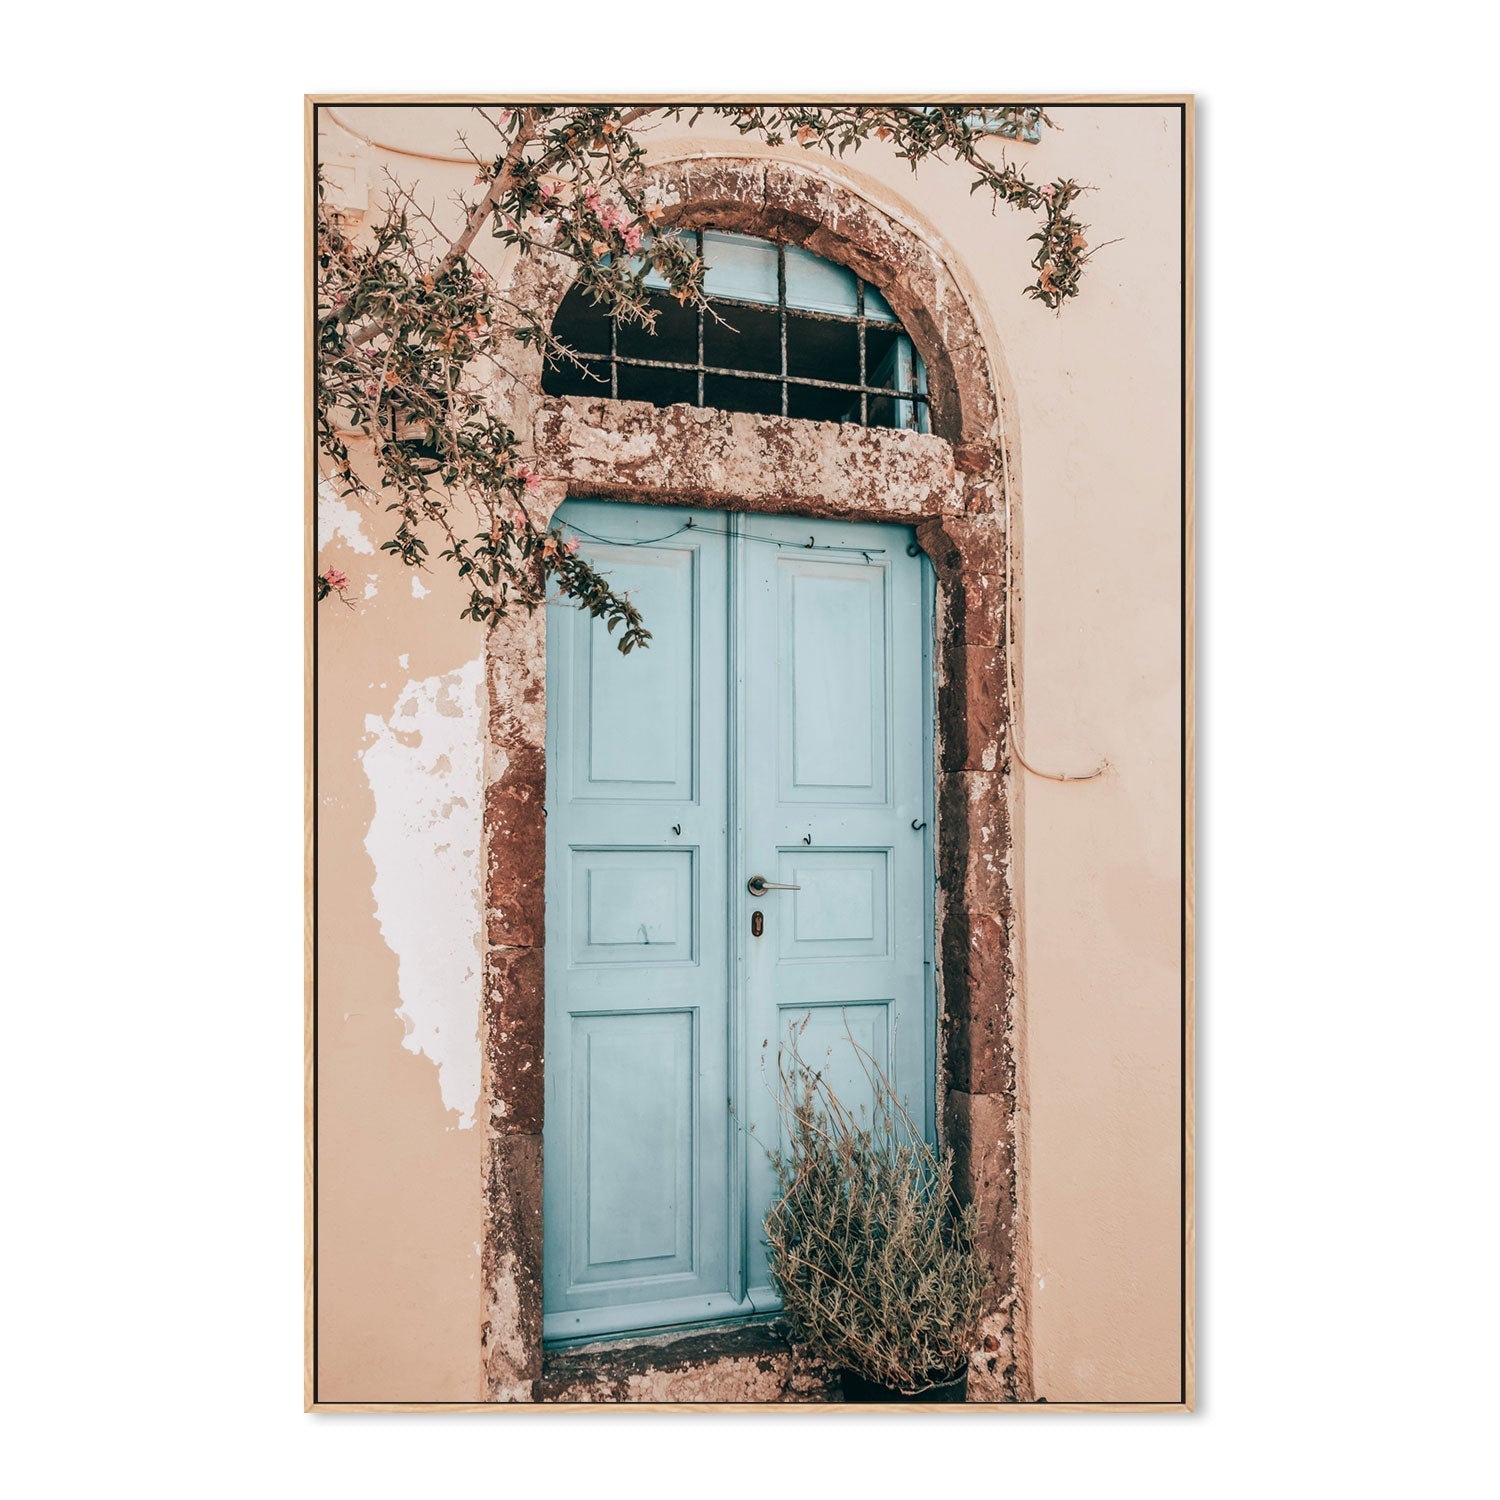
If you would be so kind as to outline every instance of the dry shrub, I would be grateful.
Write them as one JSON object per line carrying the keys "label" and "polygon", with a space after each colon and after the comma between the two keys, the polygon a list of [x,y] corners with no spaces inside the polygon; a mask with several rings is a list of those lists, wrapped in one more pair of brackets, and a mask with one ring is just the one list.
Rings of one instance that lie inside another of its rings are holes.
{"label": "dry shrub", "polygon": [[775,1088],[784,1142],[770,1154],[779,1193],[764,1222],[771,1273],[794,1337],[830,1364],[912,1395],[961,1375],[976,1341],[987,1271],[973,1247],[977,1206],[960,1204],[954,1192],[952,1153],[933,1151],[870,1053],[845,1036],[873,1088],[874,1108],[857,1116],[832,1090],[823,1071],[810,1066],[797,1049],[806,1020],[778,1047]]}

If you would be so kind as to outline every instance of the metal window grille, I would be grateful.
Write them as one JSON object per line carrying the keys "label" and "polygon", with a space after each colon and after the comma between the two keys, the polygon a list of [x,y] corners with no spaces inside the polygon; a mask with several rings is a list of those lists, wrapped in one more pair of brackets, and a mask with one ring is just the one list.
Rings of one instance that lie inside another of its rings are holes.
{"label": "metal window grille", "polygon": [[[787,303],[787,257],[785,244],[777,242],[777,303],[709,293],[708,306],[697,308],[696,359],[691,361],[659,359],[620,352],[619,325],[609,317],[609,353],[579,352],[589,365],[608,365],[609,397],[619,399],[622,367],[675,372],[696,376],[696,406],[705,407],[705,377],[718,376],[775,384],[779,389],[781,415],[789,416],[790,392],[795,387],[847,393],[852,401],[844,421],[855,422],[853,398],[857,398],[859,425],[870,425],[871,399],[891,399],[898,419],[891,425],[928,430],[928,397],[920,360],[900,324],[889,317],[869,317],[866,312],[866,283],[855,275],[856,309],[854,314],[826,312]],[[759,313],[775,312],[779,326],[780,362],[777,373],[705,362],[706,331],[715,309],[743,308]],[[790,319],[841,325],[856,329],[859,377],[854,381],[832,380],[791,372],[788,359],[788,331]],[[872,326],[906,340],[912,356],[906,360],[907,378],[902,385],[871,385],[868,345]],[[704,230],[693,232],[699,257],[704,255]],[[903,411],[910,420],[898,420]]]}

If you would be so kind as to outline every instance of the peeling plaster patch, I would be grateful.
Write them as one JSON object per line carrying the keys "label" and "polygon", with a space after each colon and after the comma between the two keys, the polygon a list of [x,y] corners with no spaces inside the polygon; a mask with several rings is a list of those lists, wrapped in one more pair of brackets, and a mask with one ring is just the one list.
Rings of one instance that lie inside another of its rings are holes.
{"label": "peeling plaster patch", "polygon": [[368,714],[364,724],[371,741],[361,755],[376,807],[364,844],[376,869],[372,889],[383,938],[398,960],[399,1015],[405,1027],[404,1047],[436,1063],[443,1105],[459,1114],[458,1128],[472,1128],[480,1088],[481,1054],[479,1037],[481,912],[479,883],[482,809],[483,665],[479,657],[454,672],[406,683],[388,720]]}
{"label": "peeling plaster patch", "polygon": [[419,599],[427,596],[431,592],[422,585],[419,577],[414,573],[411,578],[411,588],[413,597]]}
{"label": "peeling plaster patch", "polygon": [[398,659],[398,665],[404,670],[409,669],[409,653],[402,653]]}
{"label": "peeling plaster patch", "polygon": [[378,592],[377,583],[378,575],[368,574],[363,596],[364,599],[369,599],[376,596]]}
{"label": "peeling plaster patch", "polygon": [[344,502],[325,479],[318,486],[317,522],[318,544],[320,552],[337,537],[356,553],[374,555],[375,547],[363,533],[360,513]]}

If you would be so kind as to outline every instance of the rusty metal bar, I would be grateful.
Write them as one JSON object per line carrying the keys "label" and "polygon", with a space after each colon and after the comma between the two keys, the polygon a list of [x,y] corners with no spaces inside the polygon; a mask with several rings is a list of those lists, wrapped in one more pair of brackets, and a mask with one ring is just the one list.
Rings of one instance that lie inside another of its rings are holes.
{"label": "rusty metal bar", "polygon": [[[698,342],[697,347],[697,405],[701,408],[705,406],[705,337],[706,307],[701,303],[698,308],[697,325]],[[704,249],[704,232],[700,229],[696,231],[697,256],[702,260]]]}
{"label": "rusty metal bar", "polygon": [[[854,315],[788,308],[786,246],[777,242],[777,313],[779,341],[779,372],[772,373],[707,365],[706,358],[706,325],[709,307],[742,308],[763,313],[772,311],[768,303],[715,295],[697,309],[697,358],[694,363],[620,355],[618,344],[618,321],[610,317],[609,392],[611,399],[620,399],[619,372],[621,367],[666,370],[696,375],[696,406],[706,407],[706,376],[774,382],[779,386],[781,415],[789,416],[791,386],[858,394],[860,425],[870,426],[870,396],[888,398],[930,406],[928,394],[917,391],[914,365],[909,390],[869,385],[867,329],[873,326],[901,335],[905,333],[900,321],[867,316],[867,288],[863,278],[856,276],[856,309]],[[815,321],[857,328],[858,383],[850,383],[789,374],[789,315]],[[704,234],[696,231],[699,258],[704,254]]]}
{"label": "rusty metal bar", "polygon": [[864,317],[865,297],[865,285],[862,278],[856,276],[856,306],[859,317],[858,330],[858,370],[861,389],[860,402],[860,415],[861,425],[869,426],[868,395],[864,388],[867,384],[866,321]]}
{"label": "rusty metal bar", "polygon": [[734,378],[786,383],[792,385],[843,391],[847,393],[910,399],[926,403],[930,400],[926,393],[912,393],[899,388],[864,386],[858,384],[771,373],[660,360],[654,360],[633,356],[617,356],[616,363],[622,366],[652,368],[690,372],[702,370],[703,374]]}
{"label": "rusty metal bar", "polygon": [[[869,317],[862,314],[831,313],[805,308],[788,309],[794,316],[815,321],[832,322],[852,325],[862,322],[874,327],[887,329],[899,333],[905,331],[900,322],[895,320]],[[768,312],[772,310],[771,304],[726,296],[715,293],[709,300],[715,304]]]}
{"label": "rusty metal bar", "polygon": [[784,242],[778,242],[778,311],[780,344],[781,414],[784,418],[789,415],[788,357],[788,333],[786,283],[786,255]]}

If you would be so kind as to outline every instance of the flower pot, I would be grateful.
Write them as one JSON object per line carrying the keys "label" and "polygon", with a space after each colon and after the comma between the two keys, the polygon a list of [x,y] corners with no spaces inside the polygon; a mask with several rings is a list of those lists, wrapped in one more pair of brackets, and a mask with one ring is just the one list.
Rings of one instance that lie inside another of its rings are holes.
{"label": "flower pot", "polygon": [[845,1403],[962,1403],[966,1401],[968,1370],[967,1365],[958,1376],[947,1382],[913,1393],[866,1379],[851,1370],[841,1371],[841,1382]]}

